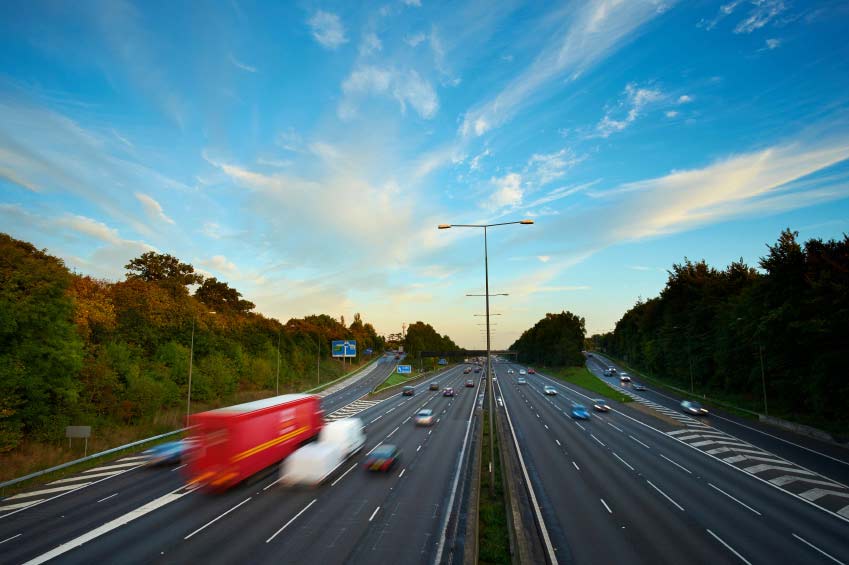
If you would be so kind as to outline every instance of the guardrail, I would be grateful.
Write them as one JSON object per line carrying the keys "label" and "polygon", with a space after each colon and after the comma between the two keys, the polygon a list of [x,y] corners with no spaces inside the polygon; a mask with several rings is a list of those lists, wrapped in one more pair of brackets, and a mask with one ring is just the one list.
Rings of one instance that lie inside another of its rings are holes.
{"label": "guardrail", "polygon": [[[183,432],[190,428],[180,428],[182,429],[176,430],[113,448],[78,459],[71,461],[46,469],[0,483],[0,490],[10,486],[69,467],[126,449],[160,439]],[[304,392],[309,393],[323,389],[345,379],[349,378],[366,369],[381,358],[377,356],[374,360],[336,379]]]}
{"label": "guardrail", "polygon": [[146,443],[186,431],[188,428],[181,429],[165,433],[153,437],[140,440],[121,446],[113,448],[75,460],[68,462],[43,470],[32,473],[25,476],[0,483],[0,490],[10,486],[56,471],[103,456]]}

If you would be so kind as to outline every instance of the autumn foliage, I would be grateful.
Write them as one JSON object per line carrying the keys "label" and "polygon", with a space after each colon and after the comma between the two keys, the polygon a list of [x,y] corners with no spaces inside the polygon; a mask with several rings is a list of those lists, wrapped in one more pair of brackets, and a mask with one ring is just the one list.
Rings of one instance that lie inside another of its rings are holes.
{"label": "autumn foliage", "polygon": [[29,244],[0,233],[0,452],[12,450],[26,438],[38,441],[62,438],[66,424],[104,425],[141,423],[160,411],[186,405],[191,341],[194,329],[194,362],[192,370],[192,399],[198,403],[221,404],[242,390],[273,393],[279,368],[280,393],[306,389],[316,383],[316,359],[321,359],[322,382],[342,373],[342,366],[330,358],[331,339],[357,339],[360,353],[367,348],[382,350],[384,340],[357,314],[349,327],[327,314],[280,322],[253,311],[255,306],[225,282],[195,274],[194,268],[172,256],[149,252],[128,262],[126,280],[111,282],[71,273],[60,260]]}

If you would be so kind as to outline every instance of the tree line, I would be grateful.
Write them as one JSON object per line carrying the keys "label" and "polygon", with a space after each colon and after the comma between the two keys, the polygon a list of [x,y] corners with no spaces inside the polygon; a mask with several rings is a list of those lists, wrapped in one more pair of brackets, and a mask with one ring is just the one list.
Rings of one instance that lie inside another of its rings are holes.
{"label": "tree line", "polygon": [[350,325],[325,314],[281,322],[254,312],[255,306],[225,282],[199,275],[192,266],[170,255],[148,252],[128,262],[124,281],[111,282],[69,272],[61,259],[0,232],[0,452],[12,450],[25,439],[50,440],[63,437],[66,424],[112,425],[140,423],[162,410],[186,405],[190,355],[193,340],[192,399],[204,403],[221,403],[241,391],[274,391],[279,372],[280,393],[301,390],[315,385],[316,359],[323,359],[323,382],[343,372],[340,363],[330,362],[332,339],[356,339],[360,356],[367,347],[382,353],[384,339],[357,314]]}
{"label": "tree line", "polygon": [[658,297],[639,301],[619,319],[613,332],[592,337],[593,344],[643,371],[672,381],[681,387],[734,400],[755,410],[789,418],[846,435],[849,425],[849,413],[846,409],[849,392],[845,355],[849,348],[849,236],[838,240],[811,239],[800,245],[797,232],[786,229],[758,262],[759,270],[749,266],[741,259],[721,270],[690,259],[671,267],[666,285]]}
{"label": "tree line", "polygon": [[584,318],[563,310],[560,314],[548,313],[531,328],[523,332],[519,339],[511,345],[510,349],[518,353],[517,361],[528,364],[538,364],[550,366],[575,366],[582,365],[584,361],[582,353],[586,334]]}
{"label": "tree line", "polygon": [[[418,321],[408,327],[406,333],[403,337],[404,350],[407,355],[407,360],[412,363],[415,360],[419,360],[422,351],[460,351],[461,349],[448,335],[441,335],[429,324]],[[421,367],[427,369],[435,367],[438,362],[437,358],[426,358],[419,361]]]}

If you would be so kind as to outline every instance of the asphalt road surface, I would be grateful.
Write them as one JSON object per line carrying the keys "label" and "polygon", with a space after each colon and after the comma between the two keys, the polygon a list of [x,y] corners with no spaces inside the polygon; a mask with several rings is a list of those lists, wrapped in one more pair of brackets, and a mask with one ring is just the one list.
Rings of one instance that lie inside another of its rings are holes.
{"label": "asphalt road surface", "polygon": [[[627,406],[609,402],[614,409],[607,413],[594,413],[591,400],[578,387],[538,374],[525,376],[529,384],[518,385],[519,365],[498,364],[496,370],[504,410],[508,410],[559,563],[765,563],[849,563],[849,522],[768,484],[670,436],[667,432],[685,429]],[[592,413],[589,421],[572,420],[570,410],[573,401],[585,405]],[[543,394],[544,385],[554,386],[559,394],[550,397]],[[508,366],[517,372],[507,375]]]}
{"label": "asphalt road surface", "polygon": [[[480,380],[471,388],[463,387],[462,367],[452,367],[439,377],[440,388],[453,385],[458,395],[452,398],[427,390],[430,380],[417,385],[414,397],[395,395],[379,403],[358,403],[367,434],[366,446],[324,484],[315,488],[288,488],[277,485],[276,468],[219,495],[188,489],[179,467],[138,468],[138,459],[125,458],[128,471],[35,506],[0,516],[0,563],[44,562],[51,559],[62,563],[231,563],[235,562],[396,563],[432,563],[439,551],[455,478],[466,471],[458,465]],[[395,368],[395,359],[383,359],[368,377],[323,399],[325,414],[347,410]],[[398,464],[388,473],[369,473],[362,468],[361,461],[379,443],[393,443],[403,450]],[[416,427],[411,417],[423,406],[433,409],[438,422],[430,427]]]}

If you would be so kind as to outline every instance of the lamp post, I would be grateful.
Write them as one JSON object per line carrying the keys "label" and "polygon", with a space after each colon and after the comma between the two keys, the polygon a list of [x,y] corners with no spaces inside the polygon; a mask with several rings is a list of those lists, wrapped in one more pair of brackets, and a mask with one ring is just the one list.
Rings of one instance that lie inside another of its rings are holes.
{"label": "lamp post", "polygon": [[486,373],[488,393],[488,402],[490,441],[489,489],[490,493],[494,492],[494,433],[493,418],[494,406],[493,402],[494,393],[491,369],[491,361],[490,357],[491,347],[490,324],[488,272],[488,252],[487,229],[491,227],[516,224],[529,225],[535,222],[529,219],[524,219],[519,221],[477,225],[463,224],[439,224],[438,229],[448,229],[453,227],[474,228],[482,228],[484,233],[485,269],[485,283],[486,327],[487,332],[486,347],[487,351],[486,366]]}
{"label": "lamp post", "polygon": [[[193,370],[193,348],[195,327],[198,316],[196,313],[192,320],[191,344],[190,347],[190,363],[188,379],[187,405],[186,424],[188,425],[191,407],[192,372]],[[216,314],[216,311],[208,311],[207,314]]]}

